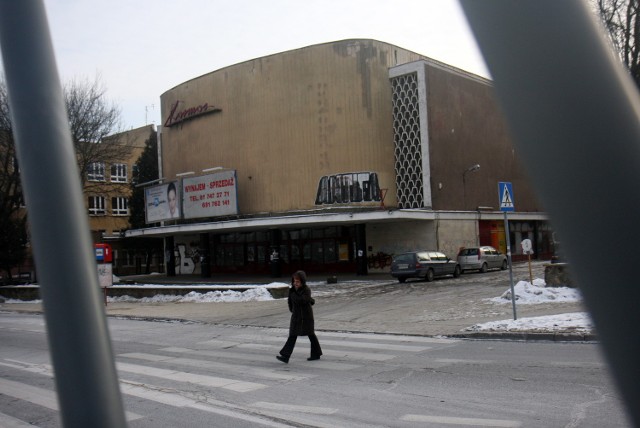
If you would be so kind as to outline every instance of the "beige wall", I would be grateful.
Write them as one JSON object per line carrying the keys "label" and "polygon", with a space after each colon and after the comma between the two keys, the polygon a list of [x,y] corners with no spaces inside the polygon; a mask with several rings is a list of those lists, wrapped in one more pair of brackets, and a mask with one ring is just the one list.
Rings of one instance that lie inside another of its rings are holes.
{"label": "beige wall", "polygon": [[[374,256],[380,252],[391,255],[396,255],[401,253],[418,249],[423,250],[436,250],[442,252],[452,259],[456,258],[460,247],[477,245],[478,225],[476,220],[449,220],[437,219],[429,221],[412,221],[388,223],[375,223],[367,225],[367,247],[372,249],[367,251],[367,256]],[[370,272],[389,272],[389,265],[382,269],[369,267]]]}
{"label": "beige wall", "polygon": [[[106,181],[102,183],[99,191],[95,191],[95,182],[92,182],[92,194],[100,195],[105,197],[106,211],[106,215],[89,216],[89,221],[94,240],[100,241],[103,237],[97,232],[103,230],[106,237],[115,236],[113,231],[118,231],[130,229],[129,216],[112,216],[111,198],[118,196],[129,198],[131,194],[130,187],[132,176],[133,166],[137,161],[145,147],[145,144],[154,129],[153,124],[110,136],[103,144],[121,144],[129,149],[122,151],[127,154],[126,158],[120,159],[118,163],[125,163],[127,166],[127,183],[112,183],[109,181],[110,175],[110,163],[105,166]],[[88,195],[85,195],[85,204],[87,204],[87,199]]]}
{"label": "beige wall", "polygon": [[[366,225],[367,240],[367,256],[377,255],[380,252],[391,255],[394,255],[409,251],[413,251],[417,249],[437,249],[435,223],[432,221],[402,221],[404,222],[384,223],[374,223]],[[380,269],[370,268],[370,272],[376,272]],[[388,271],[390,266],[386,266],[382,271]],[[369,246],[372,251],[368,251]]]}
{"label": "beige wall", "polygon": [[436,222],[436,231],[438,238],[438,250],[444,253],[454,260],[457,256],[458,252],[461,247],[478,245],[478,224],[477,220],[448,220],[438,219]]}
{"label": "beige wall", "polygon": [[222,69],[186,82],[164,93],[161,98],[163,122],[167,117],[171,106],[179,99],[185,108],[208,103],[220,108],[221,112],[201,116],[162,130],[163,176],[171,180],[178,173],[220,166],[237,170],[239,210],[241,214],[313,209],[318,182],[321,176],[347,172],[373,171],[378,173],[381,188],[389,188],[385,202],[387,206],[396,206],[390,82],[387,68],[399,63],[420,59],[418,55],[385,43],[369,40],[350,40],[318,45],[252,60]]}

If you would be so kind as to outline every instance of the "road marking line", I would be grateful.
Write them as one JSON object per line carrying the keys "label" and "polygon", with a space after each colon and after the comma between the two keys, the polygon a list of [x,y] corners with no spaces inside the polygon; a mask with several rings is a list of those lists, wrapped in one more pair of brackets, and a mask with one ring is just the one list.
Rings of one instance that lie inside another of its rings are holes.
{"label": "road marking line", "polygon": [[247,392],[262,389],[267,387],[267,385],[256,383],[205,375],[188,373],[179,371],[162,369],[132,364],[117,362],[116,366],[119,370],[132,373],[162,378],[175,381],[186,382],[203,386],[227,389],[237,392]]}
{"label": "road marking line", "polygon": [[0,427],[7,428],[38,428],[38,426],[33,425],[24,421],[17,419],[9,415],[3,414],[5,413],[0,413]]}
{"label": "road marking line", "polygon": [[[16,382],[4,379],[0,379],[0,393],[9,396],[38,405],[54,411],[59,411],[58,403],[55,392],[47,389],[36,387],[23,383]],[[133,421],[144,417],[132,412],[125,412],[127,421]],[[45,374],[42,372],[37,372],[40,374]]]}
{"label": "road marking line", "polygon": [[45,329],[40,330],[26,329],[27,328],[12,327],[0,326],[0,330],[16,332],[26,332],[42,334],[45,333]]}
{"label": "road marking line", "polygon": [[426,423],[434,423],[450,425],[461,425],[472,426],[489,427],[512,428],[522,427],[522,423],[518,421],[489,419],[469,418],[452,417],[408,414],[401,417],[400,419],[404,421]]}
{"label": "road marking line", "polygon": [[483,365],[488,365],[495,364],[498,362],[494,360],[484,360],[462,359],[452,359],[441,358],[432,360],[432,361],[436,363],[451,364],[460,364]]}
{"label": "road marking line", "polygon": [[[322,340],[320,345],[331,345],[355,348],[362,348],[378,350],[385,350],[405,352],[420,352],[431,349],[431,347],[421,346],[407,345],[389,344],[369,342],[337,341],[339,340]],[[268,342],[282,342],[284,338],[267,336],[261,339]],[[302,341],[302,338],[297,339]]]}
{"label": "road marking line", "polygon": [[199,345],[205,345],[217,348],[229,348],[234,347],[240,344],[241,343],[235,342],[213,339],[205,341],[196,343]]}
{"label": "road marking line", "polygon": [[420,352],[425,351],[431,349],[431,347],[422,346],[402,345],[386,344],[382,343],[362,342],[350,342],[342,341],[324,340],[320,343],[323,345],[351,347],[352,348],[364,348],[368,349],[392,351],[405,352]]}
{"label": "road marking line", "polygon": [[[230,359],[235,361],[238,360],[245,360],[254,362],[258,361],[263,362],[275,362],[275,353],[271,355],[258,354],[238,353],[230,351],[198,350],[194,350],[186,348],[172,347],[167,348],[162,348],[158,351],[166,352],[205,356],[209,357]],[[313,367],[318,367],[331,370],[352,370],[361,367],[361,365],[350,364],[323,360],[313,362]],[[269,348],[274,350],[274,347]]]}
{"label": "road marking line", "polygon": [[439,338],[420,336],[396,335],[373,333],[352,333],[330,332],[316,332],[317,335],[321,337],[331,337],[354,338],[372,340],[376,340],[395,341],[417,343],[453,344],[460,342],[458,339]]}
{"label": "road marking line", "polygon": [[302,413],[319,414],[326,415],[333,414],[339,411],[339,409],[322,407],[303,406],[297,405],[284,404],[268,402],[257,402],[252,404],[252,406],[268,409],[270,410],[298,412]]}
{"label": "road marking line", "polygon": [[58,411],[58,404],[55,392],[42,388],[36,387],[26,384],[5,379],[0,379],[0,393],[22,400],[32,403],[51,410]]}
{"label": "road marking line", "polygon": [[[323,350],[323,355],[326,356],[347,357],[351,357],[358,360],[384,361],[392,359],[396,357],[396,355],[367,353],[354,351],[340,351],[335,349]],[[252,349],[267,350],[277,352],[280,348],[280,346],[275,346],[256,344],[244,344],[237,347],[239,348]]]}
{"label": "road marking line", "polygon": [[280,423],[264,418],[244,413],[247,410],[239,406],[222,402],[217,400],[206,398],[206,402],[202,402],[203,398],[200,394],[195,398],[190,398],[178,393],[167,392],[166,388],[151,385],[146,383],[142,384],[130,381],[123,381],[121,385],[124,394],[141,398],[174,407],[191,408],[203,411],[249,422],[253,425],[260,425],[275,428],[289,428],[292,426]]}
{"label": "road marking line", "polygon": [[122,357],[146,360],[144,361],[162,362],[199,368],[210,369],[215,369],[227,372],[238,372],[244,374],[271,379],[290,381],[295,381],[307,379],[314,376],[290,374],[266,369],[253,367],[245,365],[231,364],[205,360],[201,360],[169,356],[162,356],[154,354],[136,353],[127,353],[125,354],[119,354],[118,357]]}

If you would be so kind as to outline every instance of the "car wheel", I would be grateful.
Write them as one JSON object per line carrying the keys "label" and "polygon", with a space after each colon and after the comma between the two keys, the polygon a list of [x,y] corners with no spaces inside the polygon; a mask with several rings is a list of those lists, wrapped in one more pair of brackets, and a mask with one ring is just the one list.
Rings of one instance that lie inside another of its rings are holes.
{"label": "car wheel", "polygon": [[501,270],[506,270],[508,266],[508,264],[506,260],[504,260],[501,267]]}
{"label": "car wheel", "polygon": [[434,277],[434,272],[432,269],[428,269],[425,275],[425,278],[427,282],[429,282],[433,281]]}
{"label": "car wheel", "polygon": [[460,276],[462,272],[460,266],[456,266],[453,273],[453,276],[456,278],[460,277]]}
{"label": "car wheel", "polygon": [[486,273],[488,270],[488,265],[485,263],[484,262],[480,270],[481,273]]}
{"label": "car wheel", "polygon": [[406,282],[406,278],[402,277],[399,277],[398,280],[400,283],[404,283]]}

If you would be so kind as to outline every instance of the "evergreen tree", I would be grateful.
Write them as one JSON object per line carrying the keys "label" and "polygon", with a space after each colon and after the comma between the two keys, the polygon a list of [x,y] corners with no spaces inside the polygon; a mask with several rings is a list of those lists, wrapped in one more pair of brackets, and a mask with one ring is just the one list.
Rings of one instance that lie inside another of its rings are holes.
{"label": "evergreen tree", "polygon": [[[129,202],[130,214],[129,221],[132,229],[137,229],[147,227],[145,213],[145,209],[144,186],[137,186],[159,179],[158,156],[158,148],[157,133],[153,130],[145,144],[145,148],[138,159],[134,170],[134,174],[131,184],[131,197]],[[157,238],[133,238],[130,243],[145,253],[145,273],[149,274],[153,254],[163,254],[162,240]]]}
{"label": "evergreen tree", "polygon": [[130,214],[129,221],[132,229],[144,228],[146,226],[145,219],[144,190],[144,186],[136,187],[140,184],[148,183],[159,178],[158,157],[158,147],[157,134],[154,130],[145,143],[145,148],[136,162],[134,169],[134,174],[131,183],[131,198],[129,202]]}

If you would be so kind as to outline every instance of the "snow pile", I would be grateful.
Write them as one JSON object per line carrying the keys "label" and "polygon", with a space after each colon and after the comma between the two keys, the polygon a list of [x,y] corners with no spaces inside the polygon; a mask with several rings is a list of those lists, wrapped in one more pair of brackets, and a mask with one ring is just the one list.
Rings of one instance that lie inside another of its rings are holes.
{"label": "snow pile", "polygon": [[160,294],[151,297],[135,298],[127,295],[107,298],[108,303],[124,302],[143,303],[213,303],[224,302],[228,303],[233,302],[265,301],[274,299],[267,289],[267,287],[261,286],[250,288],[243,292],[231,290],[219,291],[219,290],[202,293],[194,291],[182,296]]}
{"label": "snow pile", "polygon": [[[533,280],[533,284],[526,281],[520,281],[514,287],[515,299],[517,304],[535,304],[551,302],[578,302],[582,300],[581,293],[576,288],[562,287],[545,287],[545,280],[537,278]],[[507,289],[501,296],[489,299],[492,303],[511,303],[511,290]]]}
{"label": "snow pile", "polygon": [[[594,332],[594,325],[588,313],[584,312],[576,312],[553,315],[523,318],[515,320],[502,320],[473,325],[462,330],[474,332],[519,332],[523,331],[532,332],[559,332],[590,333]],[[525,281],[518,282],[514,287],[516,306],[558,302],[582,302],[582,296],[578,289],[563,287],[545,287],[546,283],[543,279],[536,278],[532,283]],[[510,287],[501,296],[485,300],[494,303],[512,303]]]}
{"label": "snow pile", "polygon": [[575,312],[555,315],[535,317],[523,318],[516,320],[505,320],[489,322],[481,324],[477,324],[466,328],[462,331],[469,331],[476,332],[480,331],[489,332],[518,332],[522,331],[533,332],[556,332],[560,331],[565,332],[586,333],[590,333],[595,329],[592,321],[588,314],[584,312]]}

